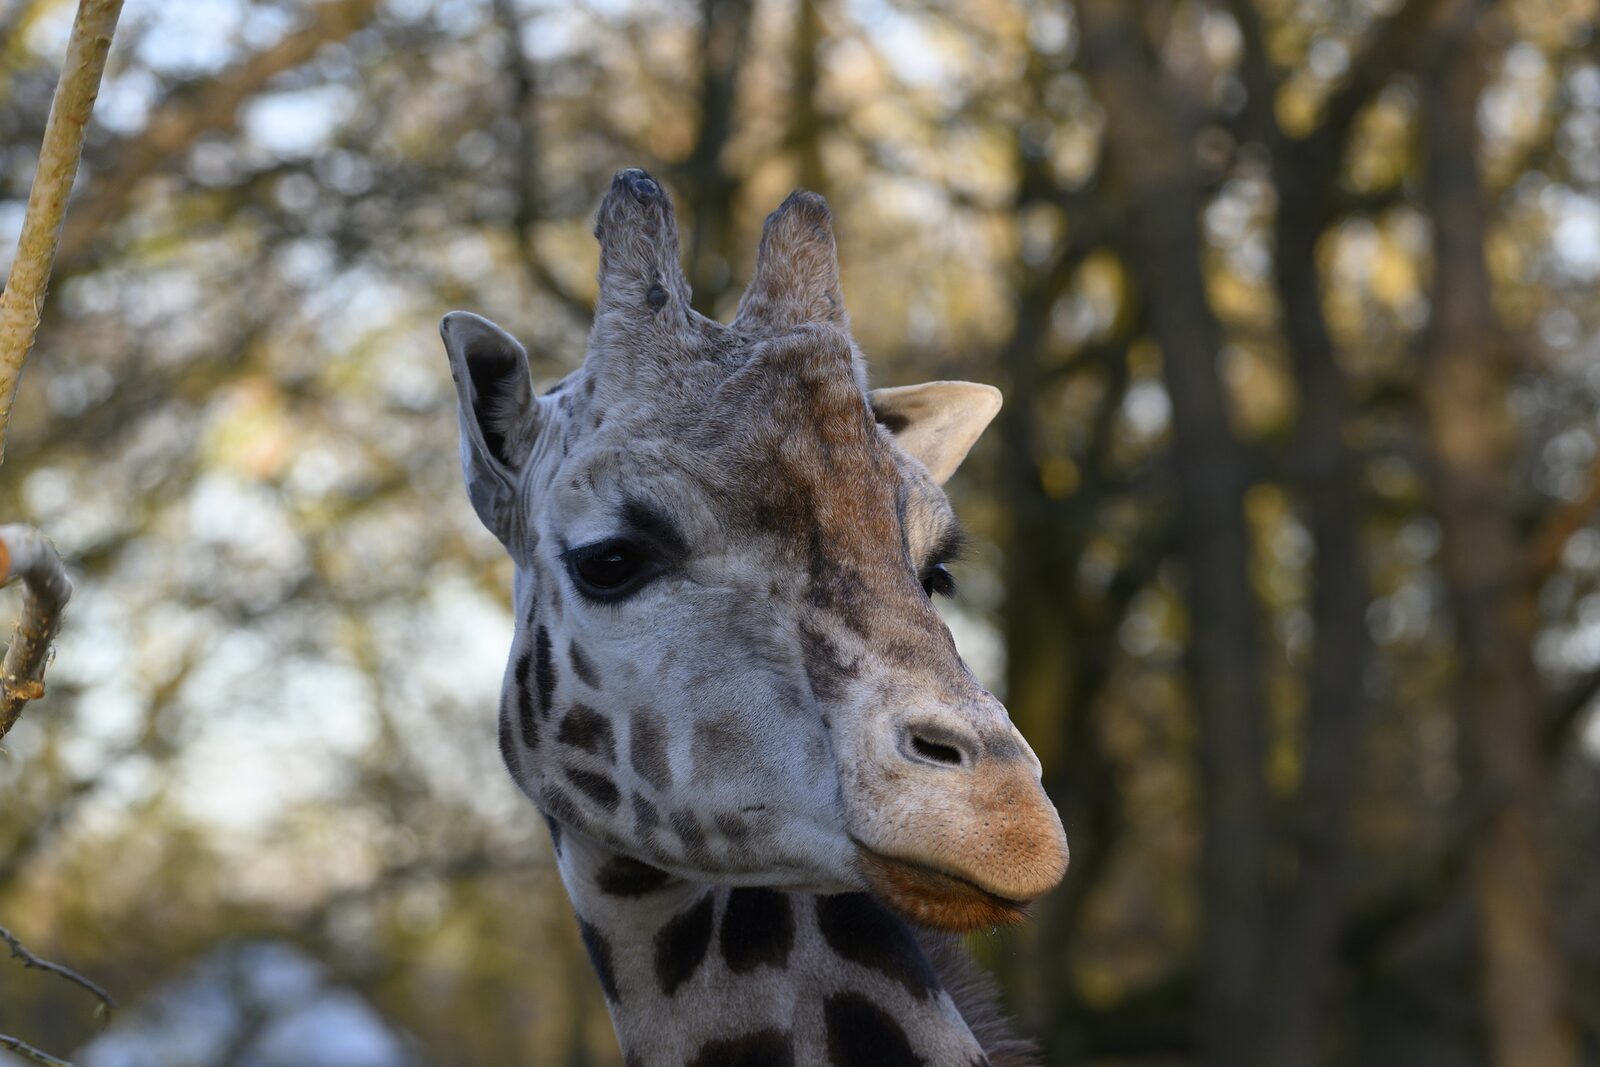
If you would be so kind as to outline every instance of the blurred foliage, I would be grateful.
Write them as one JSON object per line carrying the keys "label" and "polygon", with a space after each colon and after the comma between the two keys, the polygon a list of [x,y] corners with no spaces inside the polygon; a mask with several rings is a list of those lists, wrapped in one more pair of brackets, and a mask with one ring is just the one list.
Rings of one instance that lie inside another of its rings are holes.
{"label": "blurred foliage", "polygon": [[[883,385],[954,376],[1002,385],[1009,407],[951,490],[977,541],[949,618],[961,647],[1037,747],[1074,847],[1073,872],[1027,927],[974,938],[1053,1064],[1227,1062],[1228,1041],[1310,1041],[1326,1063],[1508,1063],[1493,907],[1492,843],[1529,831],[1540,876],[1522,914],[1584,1062],[1600,1062],[1600,630],[1600,299],[1600,73],[1591,0],[1086,2],[847,0],[592,2],[128,0],[42,330],[12,421],[0,515],[50,532],[78,583],[47,695],[8,737],[0,769],[0,915],[8,927],[132,1001],[210,946],[245,935],[285,935],[365,992],[441,1065],[616,1064],[619,1058],[538,821],[497,763],[493,712],[510,631],[508,562],[472,516],[458,482],[452,390],[435,332],[441,312],[462,306],[491,315],[527,342],[542,382],[580,360],[595,263],[590,214],[617,167],[645,165],[675,190],[698,305],[730,315],[765,213],[798,183],[830,197],[855,332]],[[0,238],[16,234],[72,5],[58,0],[0,0]],[[58,1050],[91,1032],[85,1005],[22,971],[0,967],[0,1028]],[[1267,1037],[1227,1014],[1265,994],[1312,1014],[1298,1035]],[[1477,713],[1499,676],[1479,648],[1513,648],[1529,668],[1505,701]]]}

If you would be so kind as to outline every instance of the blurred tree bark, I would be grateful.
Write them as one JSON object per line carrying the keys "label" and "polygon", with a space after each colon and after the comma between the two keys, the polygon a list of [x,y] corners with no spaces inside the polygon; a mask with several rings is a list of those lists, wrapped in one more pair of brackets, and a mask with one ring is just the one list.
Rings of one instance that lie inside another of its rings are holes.
{"label": "blurred tree bark", "polygon": [[1250,462],[1231,430],[1217,361],[1222,347],[1222,331],[1207,298],[1199,223],[1201,178],[1195,171],[1184,107],[1172,94],[1139,32],[1139,7],[1119,0],[1084,0],[1079,6],[1085,68],[1106,111],[1107,164],[1127,197],[1131,265],[1148,300],[1143,313],[1161,353],[1163,373],[1172,407],[1173,455],[1177,484],[1178,538],[1186,565],[1185,592],[1189,610],[1189,652],[1199,733],[1204,835],[1201,882],[1204,908],[1197,1023],[1204,1061],[1214,1067],[1235,1067],[1258,1062],[1260,997],[1267,942],[1268,799],[1264,777],[1265,706],[1257,604],[1249,583],[1250,537],[1244,514],[1244,495],[1251,478]]}
{"label": "blurred tree bark", "polygon": [[1251,0],[1236,0],[1231,6],[1242,32],[1247,129],[1267,149],[1278,202],[1273,224],[1273,268],[1280,323],[1293,368],[1299,408],[1289,465],[1291,487],[1303,500],[1314,551],[1310,610],[1314,633],[1300,761],[1301,780],[1291,803],[1288,847],[1294,871],[1274,892],[1272,946],[1264,973],[1261,1063],[1316,1063],[1320,1056],[1322,1007],[1328,992],[1347,889],[1348,811],[1360,764],[1365,712],[1364,672],[1371,645],[1365,617],[1371,594],[1361,544],[1360,466],[1346,439],[1351,401],[1324,310],[1317,246],[1336,217],[1340,178],[1355,119],[1416,48],[1437,0],[1410,0],[1372,32],[1341,86],[1324,102],[1316,125],[1304,136],[1291,137],[1280,127],[1276,107],[1281,78],[1269,59],[1259,12]]}
{"label": "blurred tree bark", "polygon": [[1489,217],[1478,164],[1478,110],[1486,68],[1480,0],[1457,0],[1422,63],[1422,137],[1427,161],[1423,195],[1434,233],[1433,315],[1422,339],[1422,406],[1433,455],[1433,492],[1443,531],[1442,565],[1455,620],[1468,781],[1487,812],[1473,846],[1472,876],[1475,888],[1485,1004],[1494,1062],[1502,1067],[1568,1067],[1577,1062],[1574,1037],[1565,1014],[1561,960],[1555,945],[1549,883],[1539,839],[1545,789],[1539,750],[1545,702],[1531,650],[1536,624],[1535,597],[1524,572],[1510,475],[1518,435],[1507,403],[1517,358],[1497,316],[1492,282],[1484,255]]}
{"label": "blurred tree bark", "polygon": [[701,61],[700,122],[696,140],[679,170],[686,187],[683,196],[691,218],[687,254],[687,272],[697,309],[715,317],[717,303],[732,282],[735,198],[741,180],[727,169],[724,153],[733,134],[738,82],[748,50],[753,11],[751,0],[701,0],[700,57]]}

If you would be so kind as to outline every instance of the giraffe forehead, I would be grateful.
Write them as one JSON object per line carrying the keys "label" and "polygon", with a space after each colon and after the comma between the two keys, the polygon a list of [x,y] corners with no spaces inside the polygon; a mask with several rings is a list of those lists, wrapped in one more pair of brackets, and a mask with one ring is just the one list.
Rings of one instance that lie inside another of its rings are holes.
{"label": "giraffe forehead", "polygon": [[756,531],[803,538],[813,548],[819,539],[846,556],[901,554],[900,511],[908,504],[923,513],[944,503],[938,487],[918,485],[877,425],[848,358],[831,358],[825,351],[822,358],[751,359],[711,378],[697,375],[649,395],[616,396],[581,450],[567,455],[561,489],[588,496],[617,497],[643,492],[678,511],[700,511],[731,533]]}

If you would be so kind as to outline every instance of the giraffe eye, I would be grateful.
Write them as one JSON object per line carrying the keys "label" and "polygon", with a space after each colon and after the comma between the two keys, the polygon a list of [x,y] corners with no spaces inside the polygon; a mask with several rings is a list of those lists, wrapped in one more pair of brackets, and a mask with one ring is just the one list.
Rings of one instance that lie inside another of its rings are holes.
{"label": "giraffe eye", "polygon": [[573,584],[580,594],[590,599],[603,602],[612,602],[622,599],[642,586],[659,573],[655,560],[648,552],[627,540],[611,539],[569,550],[564,557]]}
{"label": "giraffe eye", "polygon": [[935,596],[954,597],[956,590],[956,581],[944,564],[935,564],[927,569],[922,576],[921,581],[925,593],[931,598]]}

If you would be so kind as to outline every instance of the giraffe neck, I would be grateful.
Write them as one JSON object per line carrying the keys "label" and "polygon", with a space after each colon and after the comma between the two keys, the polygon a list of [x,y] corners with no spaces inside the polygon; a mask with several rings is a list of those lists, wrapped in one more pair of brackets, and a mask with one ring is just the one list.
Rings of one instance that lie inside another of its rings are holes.
{"label": "giraffe neck", "polygon": [[716,887],[685,881],[613,852],[577,832],[553,825],[560,871],[576,911],[582,937],[597,973],[628,1067],[987,1067],[989,1060],[911,929],[865,894],[816,895],[759,888]]}

